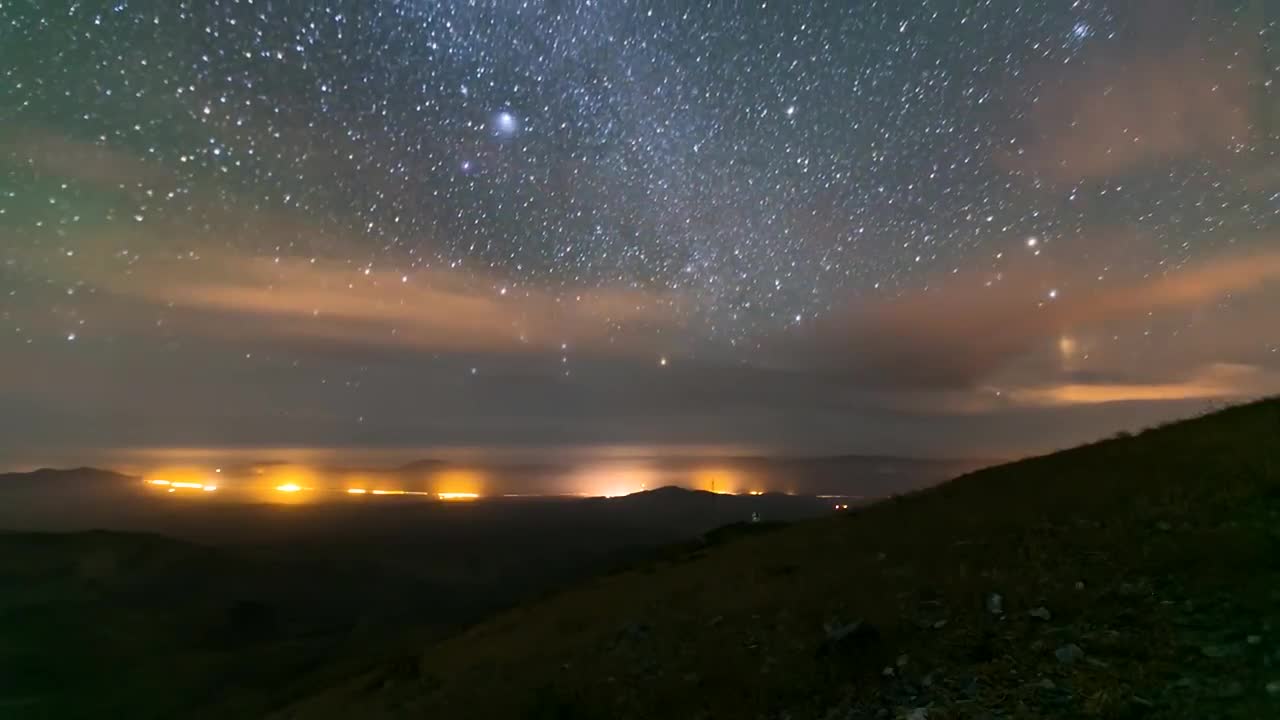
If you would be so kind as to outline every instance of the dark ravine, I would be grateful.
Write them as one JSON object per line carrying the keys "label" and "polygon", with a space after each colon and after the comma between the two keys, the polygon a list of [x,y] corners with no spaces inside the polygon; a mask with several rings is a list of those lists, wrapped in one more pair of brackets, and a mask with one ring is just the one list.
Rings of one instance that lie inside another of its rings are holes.
{"label": "dark ravine", "polygon": [[985,470],[845,516],[740,537],[597,580],[498,617],[439,643],[404,647],[398,660],[321,687],[276,714],[289,719],[436,717],[469,718],[998,718],[1280,718],[1280,436],[1280,402],[1271,400],[1081,448]]}

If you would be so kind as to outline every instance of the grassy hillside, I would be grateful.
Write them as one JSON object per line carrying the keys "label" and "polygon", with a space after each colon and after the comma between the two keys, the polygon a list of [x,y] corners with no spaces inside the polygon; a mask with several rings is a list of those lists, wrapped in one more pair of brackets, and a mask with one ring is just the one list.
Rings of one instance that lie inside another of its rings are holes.
{"label": "grassy hillside", "polygon": [[401,659],[331,686],[280,714],[289,718],[403,717],[496,718],[931,718],[1050,717],[1280,718],[1280,401],[1267,401],[1114,440],[975,473],[938,487],[841,516],[742,536],[607,577],[491,620],[431,647],[407,647]]}

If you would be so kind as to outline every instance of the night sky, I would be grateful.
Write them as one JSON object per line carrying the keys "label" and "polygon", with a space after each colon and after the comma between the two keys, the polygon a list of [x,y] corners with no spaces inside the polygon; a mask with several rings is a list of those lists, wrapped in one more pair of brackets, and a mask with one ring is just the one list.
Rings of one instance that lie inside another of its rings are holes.
{"label": "night sky", "polygon": [[787,451],[996,456],[1043,450],[1280,390],[1280,8],[1268,1],[855,2],[380,1],[325,3],[284,0],[76,3],[0,0],[0,458],[92,458],[106,448],[175,446],[714,445]]}

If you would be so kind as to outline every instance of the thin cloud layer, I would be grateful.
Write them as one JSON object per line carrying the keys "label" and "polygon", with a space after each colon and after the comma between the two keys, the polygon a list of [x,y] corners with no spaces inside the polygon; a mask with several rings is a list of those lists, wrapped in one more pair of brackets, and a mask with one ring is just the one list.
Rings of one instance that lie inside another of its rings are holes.
{"label": "thin cloud layer", "polygon": [[[1223,161],[1249,146],[1256,132],[1257,94],[1255,88],[1263,65],[1257,44],[1246,37],[1237,42],[1215,45],[1187,33],[1183,42],[1171,48],[1166,42],[1137,48],[1119,47],[1089,63],[1045,71],[1046,78],[1025,119],[1026,143],[999,159],[1004,166],[1062,183],[1108,178],[1187,159]],[[1162,16],[1154,21],[1174,26],[1180,23],[1163,16],[1169,12],[1162,3],[1151,12]]]}
{"label": "thin cloud layer", "polygon": [[[816,325],[801,347],[822,366],[839,371],[856,386],[942,391],[1024,384],[1043,387],[1069,375],[1069,359],[1078,360],[1081,353],[1074,335],[1111,335],[1157,313],[1174,315],[1201,312],[1229,297],[1276,297],[1280,279],[1280,249],[1212,259],[1155,276],[1108,283],[1091,278],[1082,270],[1039,270],[1029,260],[1001,269],[952,273],[922,288],[879,301],[858,304],[836,319]],[[1152,399],[1232,395],[1239,376],[1214,376],[1214,383],[1194,382],[1184,385],[1153,385],[1146,391],[1133,384],[1099,389],[1095,395],[1079,382],[1013,395],[1013,399],[1093,402],[1109,394],[1117,399]],[[1257,334],[1244,328],[1236,338],[1215,337],[1220,362],[1229,362],[1231,353],[1258,344]],[[1174,375],[1197,371],[1201,368],[1180,366],[1175,356],[1145,366],[1147,378],[1159,373]],[[1114,369],[1114,361],[1101,352],[1086,366],[1103,375]],[[1190,331],[1180,344],[1187,346],[1196,342]]]}

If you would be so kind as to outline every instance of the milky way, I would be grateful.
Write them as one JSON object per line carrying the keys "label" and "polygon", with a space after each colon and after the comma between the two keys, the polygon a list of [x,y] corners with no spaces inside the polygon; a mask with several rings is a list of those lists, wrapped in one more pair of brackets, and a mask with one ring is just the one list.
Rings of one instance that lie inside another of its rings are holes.
{"label": "milky way", "polygon": [[[7,348],[0,396],[31,417],[33,443],[64,444],[251,442],[242,419],[271,417],[272,442],[721,441],[804,443],[777,428],[807,417],[800,434],[829,449],[861,449],[902,433],[929,438],[890,449],[962,448],[968,441],[934,441],[971,417],[997,419],[1084,405],[1226,399],[1273,391],[1280,337],[1265,308],[1274,306],[1280,205],[1277,13],[1265,3],[1111,3],[717,2],[700,4],[596,2],[122,2],[63,6],[0,0],[0,263],[0,349]],[[1088,436],[1092,416],[1071,431],[987,445],[1003,452]],[[188,408],[162,422],[147,410],[173,391]],[[922,417],[860,444],[865,425]],[[132,386],[144,400],[123,400],[102,385]],[[144,428],[109,433],[100,423]]]}

